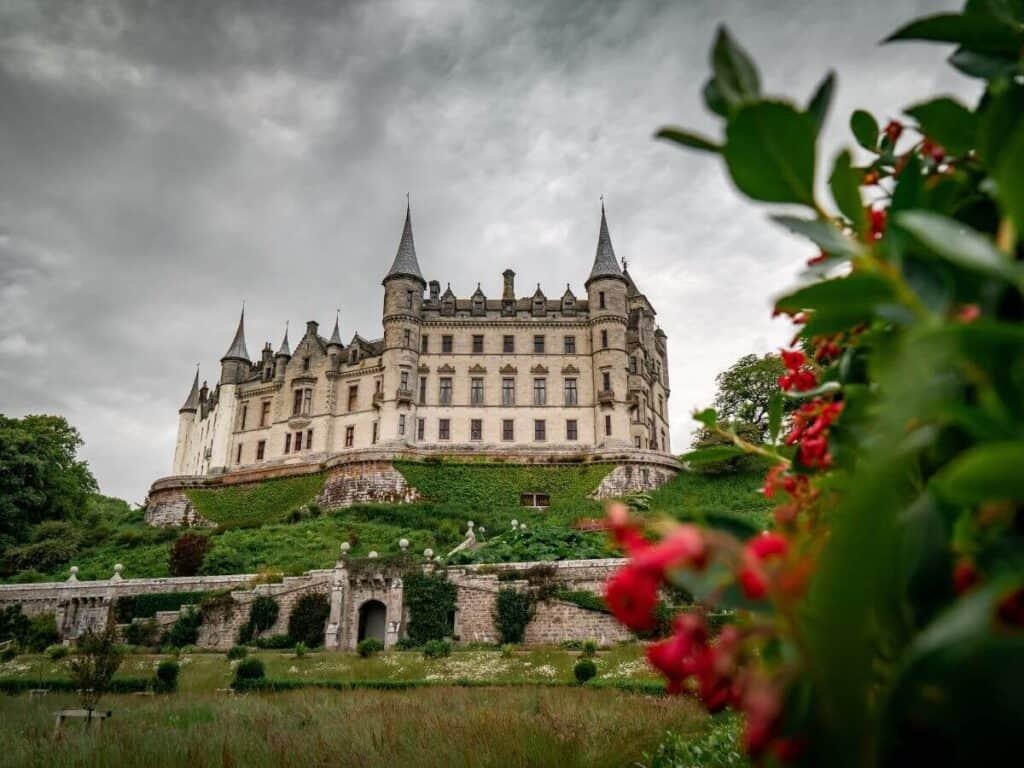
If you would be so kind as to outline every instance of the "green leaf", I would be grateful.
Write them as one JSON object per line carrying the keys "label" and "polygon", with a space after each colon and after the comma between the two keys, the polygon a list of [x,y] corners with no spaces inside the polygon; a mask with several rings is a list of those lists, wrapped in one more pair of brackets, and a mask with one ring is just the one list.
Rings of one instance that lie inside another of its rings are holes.
{"label": "green leaf", "polygon": [[744,102],[755,100],[760,96],[760,84],[757,69],[750,57],[731,36],[726,27],[720,26],[712,51],[711,63],[718,89],[725,101],[735,106]]}
{"label": "green leaf", "polygon": [[672,127],[663,127],[655,134],[656,138],[668,140],[684,146],[703,151],[718,153],[722,150],[722,145],[717,143],[698,134],[680,128]]}
{"label": "green leaf", "polygon": [[879,128],[876,120],[871,114],[863,110],[857,110],[851,115],[850,124],[851,131],[859,145],[868,150],[873,152],[877,152]]}
{"label": "green leaf", "polygon": [[814,199],[813,195],[816,130],[812,119],[788,104],[777,102],[760,102],[743,106],[728,123],[724,156],[734,182],[741,191],[754,199],[766,202],[800,203],[813,207]]}
{"label": "green leaf", "polygon": [[715,79],[712,76],[705,84],[702,91],[703,96],[706,106],[710,111],[723,117],[728,117],[730,110],[729,105],[724,98]]}
{"label": "green leaf", "polygon": [[740,448],[736,446],[724,445],[718,445],[692,451],[682,455],[679,459],[692,465],[702,465],[717,462],[736,457],[745,455],[745,452]]}
{"label": "green leaf", "polygon": [[918,153],[911,153],[903,170],[900,174],[893,192],[892,202],[889,208],[889,215],[893,216],[900,211],[916,208],[922,205],[922,194],[924,190],[924,179],[922,175],[922,162]]}
{"label": "green leaf", "polygon": [[858,244],[846,236],[834,225],[820,219],[805,219],[784,215],[771,216],[772,220],[788,229],[792,232],[803,236],[811,240],[827,253],[837,256],[852,256],[859,251]]}
{"label": "green leaf", "polygon": [[993,174],[997,183],[996,195],[1014,224],[1019,237],[1024,231],[1024,172],[1024,121],[1018,121],[1015,130],[1000,155],[999,163]]}
{"label": "green leaf", "polygon": [[769,402],[768,413],[768,424],[769,440],[771,444],[776,444],[781,427],[783,410],[783,397],[781,391],[777,391],[772,396]]}
{"label": "green leaf", "polygon": [[714,427],[717,423],[717,414],[714,408],[708,408],[694,413],[692,418],[708,427]]}
{"label": "green leaf", "polygon": [[933,482],[943,497],[952,502],[967,505],[988,501],[1024,501],[1024,442],[1010,441],[982,444],[961,454],[935,476]]}
{"label": "green leaf", "polygon": [[1002,153],[1011,140],[1012,136],[1024,122],[1024,85],[1013,85],[1005,87],[991,89],[991,97],[981,110],[979,120],[977,149],[982,161],[990,171],[995,171],[999,166]]}
{"label": "green leaf", "polygon": [[1017,264],[1000,252],[988,238],[960,222],[929,211],[916,210],[897,213],[893,218],[899,226],[910,233],[931,252],[959,267],[1016,284],[1024,285],[1024,276]]}
{"label": "green leaf", "polygon": [[855,274],[819,282],[798,290],[776,301],[776,310],[791,313],[809,310],[814,312],[803,331],[804,336],[835,333],[872,320],[884,314],[883,310],[895,304],[896,300],[891,285],[880,276],[873,274]]}
{"label": "green leaf", "polygon": [[866,219],[864,207],[860,192],[860,181],[859,172],[853,168],[849,150],[843,150],[836,159],[829,181],[830,189],[836,203],[840,210],[853,225],[854,230],[859,234],[863,234],[866,230]]}
{"label": "green leaf", "polygon": [[907,108],[905,112],[916,119],[923,134],[942,145],[948,152],[958,155],[975,148],[978,124],[977,116],[959,102],[947,97],[943,97]]}
{"label": "green leaf", "polygon": [[994,80],[1011,76],[1018,68],[1018,62],[1016,57],[981,53],[960,48],[950,56],[948,60],[951,65],[959,71],[968,76],[988,80]]}
{"label": "green leaf", "polygon": [[830,71],[816,89],[810,100],[806,111],[812,117],[819,133],[822,127],[832,100],[835,82],[835,71]]}
{"label": "green leaf", "polygon": [[982,13],[968,13],[964,14],[944,13],[916,20],[898,30],[887,38],[884,42],[903,40],[923,40],[939,42],[957,43],[972,51],[995,53],[1013,53],[1017,51],[1020,43],[1012,28],[992,16]]}

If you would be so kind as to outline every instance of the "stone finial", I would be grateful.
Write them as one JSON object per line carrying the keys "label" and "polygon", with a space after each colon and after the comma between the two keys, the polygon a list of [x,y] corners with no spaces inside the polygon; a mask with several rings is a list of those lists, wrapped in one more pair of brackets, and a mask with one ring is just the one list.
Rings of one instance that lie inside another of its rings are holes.
{"label": "stone finial", "polygon": [[522,531],[526,531],[527,529],[527,525],[524,523],[519,526],[519,530]]}
{"label": "stone finial", "polygon": [[69,570],[69,575],[68,582],[78,582],[78,575],[79,570],[78,566],[71,566]]}
{"label": "stone finial", "polygon": [[512,518],[511,523],[511,529],[516,530],[519,524],[517,520]]}
{"label": "stone finial", "polygon": [[368,555],[369,560],[370,559],[374,559],[378,558],[378,553],[375,551],[370,551]]}
{"label": "stone finial", "polygon": [[486,532],[486,527],[481,525],[478,530],[482,534]]}
{"label": "stone finial", "polygon": [[467,530],[472,530],[474,527],[474,523],[472,520],[468,520],[470,521],[467,521]]}
{"label": "stone finial", "polygon": [[408,539],[403,538],[398,541],[400,550],[404,553],[409,548],[409,543]]}
{"label": "stone finial", "polygon": [[429,561],[434,555],[434,551],[430,548],[426,548],[423,552],[425,559]]}
{"label": "stone finial", "polygon": [[351,548],[351,544],[346,541],[340,544],[340,554],[342,558],[346,557],[348,555]]}
{"label": "stone finial", "polygon": [[114,567],[114,573],[112,577],[111,576],[111,581],[119,581],[123,579],[122,574],[124,567],[122,563],[117,563]]}

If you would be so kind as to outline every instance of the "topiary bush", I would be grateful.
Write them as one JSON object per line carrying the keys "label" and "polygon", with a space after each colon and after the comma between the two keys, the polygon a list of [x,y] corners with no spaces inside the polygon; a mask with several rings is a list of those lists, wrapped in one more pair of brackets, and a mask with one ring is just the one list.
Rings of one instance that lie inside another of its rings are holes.
{"label": "topiary bush", "polygon": [[403,598],[405,606],[409,612],[407,627],[408,638],[416,644],[422,644],[432,640],[438,640],[451,635],[454,629],[452,619],[456,606],[456,587],[442,575],[411,573],[403,579]]}
{"label": "topiary bush", "polygon": [[244,659],[248,653],[248,649],[243,645],[234,645],[226,654],[228,660],[235,660]]}
{"label": "topiary bush", "polygon": [[259,680],[265,678],[265,670],[263,662],[257,658],[246,658],[239,663],[235,671],[235,680]]}
{"label": "topiary bush", "polygon": [[423,653],[425,658],[441,658],[449,656],[451,653],[452,647],[450,642],[446,640],[430,640],[423,645]]}
{"label": "topiary bush", "polygon": [[199,628],[202,623],[202,614],[194,608],[190,608],[179,617],[167,632],[162,642],[171,646],[178,648],[191,645],[195,645],[198,641]]}
{"label": "topiary bush", "polygon": [[297,642],[294,647],[294,653],[297,658],[301,658],[305,657],[309,650],[305,643],[301,642]]}
{"label": "topiary bush", "polygon": [[582,643],[581,654],[583,658],[592,658],[597,654],[598,648],[597,642],[593,640],[586,640]]}
{"label": "topiary bush", "polygon": [[498,590],[493,618],[502,643],[522,643],[527,625],[534,615],[535,607],[533,596],[525,592],[520,592],[513,588],[508,587]]}
{"label": "topiary bush", "polygon": [[358,643],[356,648],[358,655],[362,658],[369,658],[375,655],[384,649],[383,643],[379,640],[375,638],[366,638]]}
{"label": "topiary bush", "polygon": [[154,687],[155,691],[159,693],[171,693],[177,690],[179,674],[180,674],[180,664],[176,661],[172,659],[164,659],[158,665],[155,674],[156,679]]}
{"label": "topiary bush", "polygon": [[323,593],[312,593],[301,596],[296,602],[289,617],[288,628],[288,635],[296,642],[303,642],[309,647],[318,647],[323,644],[325,627],[330,611],[329,599]]}
{"label": "topiary bush", "polygon": [[583,684],[597,675],[597,667],[593,660],[588,658],[584,658],[577,661],[573,668],[574,677],[579,684]]}

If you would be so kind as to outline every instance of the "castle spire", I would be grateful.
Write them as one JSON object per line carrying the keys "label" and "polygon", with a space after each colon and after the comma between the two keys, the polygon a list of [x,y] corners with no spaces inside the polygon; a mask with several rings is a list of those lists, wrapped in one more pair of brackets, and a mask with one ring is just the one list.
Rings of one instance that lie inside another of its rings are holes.
{"label": "castle spire", "polygon": [[339,322],[340,318],[340,309],[336,311],[336,319],[333,331],[328,343],[328,345],[344,346],[340,334]]}
{"label": "castle spire", "polygon": [[601,212],[601,219],[598,242],[593,266],[587,283],[598,278],[614,278],[623,279],[623,275],[614,251],[609,234],[603,200],[602,199]]}
{"label": "castle spire", "polygon": [[199,367],[197,364],[194,380],[184,405],[179,409],[179,413],[186,412],[193,412],[197,411],[199,402]]}
{"label": "castle spire", "polygon": [[222,360],[231,359],[238,359],[246,361],[250,361],[249,355],[246,347],[244,331],[244,305],[243,303],[239,323],[234,338],[228,350],[222,358]]}
{"label": "castle spire", "polygon": [[418,262],[415,249],[412,230],[410,205],[407,200],[407,211],[402,235],[394,261],[384,280],[385,282],[391,278],[401,276],[414,278],[425,284]]}
{"label": "castle spire", "polygon": [[286,320],[286,328],[284,336],[279,348],[274,357],[290,357],[291,355],[288,337],[288,325]]}

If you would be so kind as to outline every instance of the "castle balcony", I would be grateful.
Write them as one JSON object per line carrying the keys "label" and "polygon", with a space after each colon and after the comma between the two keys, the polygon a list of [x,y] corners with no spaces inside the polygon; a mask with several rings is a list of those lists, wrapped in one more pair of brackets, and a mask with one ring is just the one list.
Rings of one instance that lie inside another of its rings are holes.
{"label": "castle balcony", "polygon": [[396,400],[399,405],[405,404],[410,406],[413,402],[414,394],[411,389],[403,388],[398,388],[396,392]]}
{"label": "castle balcony", "polygon": [[372,404],[374,408],[380,408],[382,403],[384,399],[384,395],[382,391],[374,391],[372,398]]}
{"label": "castle balcony", "polygon": [[600,404],[614,404],[615,400],[615,395],[614,390],[600,390],[598,393],[598,400]]}

